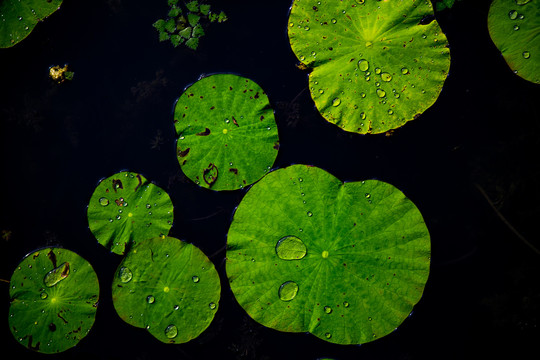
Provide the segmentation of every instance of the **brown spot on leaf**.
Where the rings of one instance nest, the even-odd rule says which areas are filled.
[[[281,145],[277,142],[275,143],[274,143],[273,147],[275,150],[279,150],[280,146]]]
[[[205,131],[195,134],[198,136],[206,136],[210,135],[211,132],[209,128],[205,128]]]
[[[207,168],[203,170],[203,178],[206,183],[210,186],[214,184],[217,179],[218,175],[218,168],[212,163],[210,163]]]
[[[238,169],[236,168],[230,168],[229,171],[234,173],[236,176],[238,173]]]
[[[123,185],[121,180],[119,179],[113,179],[112,182],[113,188],[115,192],[116,193],[118,189],[123,189]]]
[[[190,150],[190,148],[188,148],[186,149],[182,151],[183,150],[178,150],[178,155],[179,157],[183,157],[187,156]]]
[[[232,116],[233,124],[237,126],[238,127],[239,127],[238,123],[234,116]]]

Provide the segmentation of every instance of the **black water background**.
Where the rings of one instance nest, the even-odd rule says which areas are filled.
[[[538,327],[540,309],[539,258],[501,221],[475,184],[483,189],[510,223],[539,248],[538,231],[540,165],[536,154],[540,146],[539,110],[540,88],[513,75],[490,40],[486,24],[489,1],[463,1],[437,18],[451,45],[452,64],[449,77],[436,104],[390,137],[347,134],[324,120],[315,109],[307,89],[307,73],[296,68],[297,61],[285,35],[290,1],[215,1],[210,3],[226,12],[230,21],[212,27],[196,52],[158,42],[152,23],[167,13],[166,1],[82,1],[65,0],[61,10],[39,25],[28,38],[13,48],[0,50],[0,230],[12,231],[9,240],[0,240],[0,278],[8,280],[23,255],[45,245],[60,245],[80,254],[92,264],[100,280],[101,298],[94,328],[77,347],[54,357],[34,354],[17,344],[6,325],[9,303],[8,285],[0,283],[3,319],[0,336],[3,354],[49,358],[106,359],[150,359],[168,357],[191,359],[314,359],[327,356],[339,359],[447,359],[520,357],[532,350],[540,334]],[[185,86],[197,80],[202,73],[232,72],[251,78],[265,89],[275,110],[282,144],[275,167],[299,163],[320,166],[346,182],[375,178],[399,187],[421,209],[432,237],[432,270],[422,299],[409,319],[394,333],[361,347],[332,345],[310,335],[281,333],[261,326],[250,319],[235,301],[226,280],[223,246],[234,209],[245,192],[215,192],[199,188],[183,178],[176,159],[172,107]],[[169,192],[175,206],[175,220],[171,235],[195,244],[211,257],[220,274],[223,288],[220,308],[212,325],[201,337],[185,345],[169,346],[158,342],[142,330],[127,325],[115,314],[110,295],[112,276],[121,259],[96,243],[86,224],[86,204],[99,180],[123,169],[139,172]],[[73,82],[58,86],[47,79],[48,66],[69,63],[76,76]]]

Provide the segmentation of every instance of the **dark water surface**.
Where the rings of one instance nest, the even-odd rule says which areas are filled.
[[[363,136],[347,133],[326,122],[315,109],[307,88],[307,73],[298,69],[286,35],[289,0],[209,2],[227,13],[230,21],[212,26],[196,52],[158,42],[152,23],[168,13],[167,1],[89,0],[65,0],[61,10],[39,25],[29,37],[11,49],[0,49],[0,189],[0,230],[11,233],[10,239],[0,239],[0,278],[7,280],[24,255],[45,245],[60,245],[83,256],[92,264],[100,279],[101,295],[95,325],[78,346],[54,357],[35,354],[16,343],[6,322],[9,304],[8,284],[1,282],[1,352],[13,358],[24,356],[70,359],[314,359],[325,357],[340,359],[450,359],[522,357],[538,342],[540,306],[539,259],[496,214],[490,203],[529,241],[539,248],[540,168],[537,153],[540,147],[540,87],[513,75],[491,41],[486,27],[489,1],[464,0],[436,17],[451,43],[451,71],[436,105],[392,135]],[[346,182],[375,178],[391,183],[403,191],[420,209],[430,230],[432,243],[432,269],[423,297],[410,317],[394,333],[363,346],[341,346],[327,343],[308,334],[288,334],[262,327],[250,319],[234,299],[226,279],[223,249],[232,214],[245,192],[215,192],[197,187],[183,177],[176,159],[172,107],[184,88],[204,73],[231,72],[253,79],[266,91],[275,110],[281,145],[275,168],[297,163],[319,166]],[[87,227],[86,206],[98,180],[124,169],[140,173],[168,191],[175,206],[175,221],[170,235],[193,243],[211,257],[222,279],[222,299],[213,324],[198,338],[184,345],[164,345],[142,330],[129,326],[117,316],[112,305],[110,283],[121,258],[99,245]],[[56,86],[48,77],[48,67],[68,63],[76,75],[72,82]]]

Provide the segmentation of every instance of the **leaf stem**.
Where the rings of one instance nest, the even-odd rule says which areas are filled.
[[[492,201],[482,187],[478,183],[474,183],[475,186],[487,201],[492,209],[494,210],[497,215],[503,222],[520,240],[537,254],[540,255],[540,250],[533,245],[522,235],[517,231],[514,227],[501,213],[495,206]]]

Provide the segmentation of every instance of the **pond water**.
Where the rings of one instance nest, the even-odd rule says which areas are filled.
[[[144,359],[165,358],[208,359],[316,359],[324,357],[339,359],[462,359],[476,356],[497,358],[502,354],[527,354],[539,336],[540,294],[538,257],[495,212],[490,202],[521,235],[539,249],[538,230],[540,166],[536,154],[540,145],[539,107],[540,87],[513,75],[490,39],[487,29],[488,1],[464,0],[436,17],[449,40],[452,60],[449,77],[437,102],[416,120],[389,135],[364,136],[345,132],[321,118],[309,95],[306,71],[299,70],[286,33],[290,1],[211,1],[213,7],[226,11],[229,21],[211,26],[196,52],[159,41],[152,23],[168,13],[167,1],[65,1],[60,10],[38,26],[28,38],[11,49],[0,49],[0,140],[1,200],[0,278],[8,280],[22,257],[40,246],[59,245],[78,253],[92,264],[100,280],[101,293],[95,326],[80,344],[57,358]],[[182,175],[177,159],[172,109],[183,89],[206,73],[232,72],[255,80],[267,93],[276,115],[281,145],[274,168],[297,164],[317,165],[345,181],[377,179],[391,183],[405,193],[420,209],[432,236],[432,268],[424,295],[412,314],[394,333],[364,346],[341,346],[327,343],[308,334],[288,334],[265,328],[250,319],[236,302],[227,283],[224,264],[226,237],[231,217],[246,191],[216,192],[198,187]],[[168,192],[175,206],[175,220],[170,235],[194,244],[212,259],[223,281],[220,308],[211,326],[198,338],[184,345],[164,345],[142,330],[127,325],[116,314],[112,305],[110,283],[121,258],[98,244],[88,228],[85,209],[98,180],[125,169],[141,173]],[[0,336],[3,352],[12,356],[35,355],[16,343],[7,326],[8,285],[1,282],[3,320]],[[48,78],[48,67],[67,63],[75,74],[72,82],[57,85]]]

